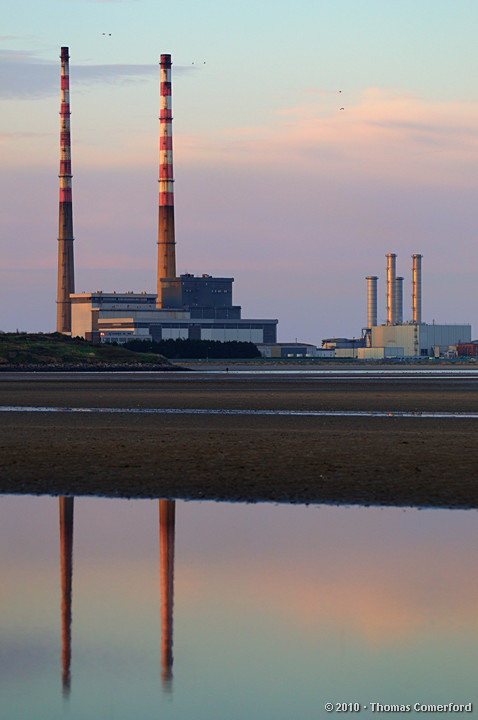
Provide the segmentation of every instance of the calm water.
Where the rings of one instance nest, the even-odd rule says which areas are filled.
[[[415,418],[455,418],[478,419],[478,412],[415,411],[343,410],[278,410],[256,409],[215,409],[193,408],[122,408],[100,407],[72,407],[38,406],[0,406],[0,412],[13,413],[71,413],[76,414],[80,413],[171,415],[227,415],[321,417],[392,417]]]
[[[159,502],[79,498],[61,503],[61,533],[59,498],[4,496],[0,499],[1,625],[0,664],[0,717],[6,720],[105,719],[284,720],[332,717],[324,711],[324,702],[413,703],[477,702],[476,681],[478,654],[478,518],[475,511],[417,510],[162,502],[162,523],[159,519]],[[360,716],[380,715],[364,709]],[[425,717],[443,717],[443,713],[427,713]]]
[[[354,367],[336,368],[301,365],[297,366],[274,365],[261,368],[250,366],[218,366],[205,364],[195,366],[193,370],[180,371],[101,371],[54,371],[22,372],[8,371],[2,373],[2,378],[11,381],[43,381],[47,379],[51,381],[82,381],[86,378],[97,381],[102,380],[129,381],[153,379],[159,382],[179,379],[185,383],[198,380],[216,382],[219,376],[240,379],[248,378],[289,379],[336,381],[372,381],[383,380],[408,381],[412,380],[429,381],[460,381],[472,383],[478,381],[478,367],[457,367],[453,366],[433,367],[424,366],[416,368],[391,366],[386,368],[366,367],[359,365]]]

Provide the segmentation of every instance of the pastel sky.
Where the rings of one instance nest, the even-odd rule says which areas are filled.
[[[477,3],[473,0],[262,0],[219,0],[159,2],[155,0],[3,0],[0,45],[0,330],[52,331],[55,325],[59,142],[59,47],[70,47],[71,109],[76,291],[154,291],[156,262],[159,82],[159,55],[172,54],[177,271],[234,276],[234,302],[243,306],[243,317],[279,318],[279,340],[319,343],[326,336],[359,336],[366,321],[366,274],[379,275],[379,323],[385,320],[385,253],[397,252],[397,274],[404,276],[404,320],[411,318],[411,254],[423,253],[423,317],[425,321],[476,324],[475,284],[478,171]]]

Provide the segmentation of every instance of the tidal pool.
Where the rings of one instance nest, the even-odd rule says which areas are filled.
[[[0,663],[1,717],[10,720],[170,718],[185,720],[283,720],[330,717],[324,703],[361,703],[361,716],[376,715],[370,704],[475,703],[478,653],[478,517],[475,511],[208,503],[173,501],[11,496],[0,497],[1,626]],[[427,712],[426,717],[443,717],[443,713]]]
[[[48,413],[71,414],[91,413],[96,414],[175,415],[213,415],[274,416],[307,417],[383,417],[451,419],[478,419],[478,412],[414,411],[348,410],[283,410],[251,409],[216,409],[194,408],[150,408],[74,407],[26,406],[0,406],[0,412],[13,413]]]

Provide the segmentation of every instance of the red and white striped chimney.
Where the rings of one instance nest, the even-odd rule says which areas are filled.
[[[171,81],[171,55],[162,53],[160,64],[160,140],[159,163],[159,206],[158,229],[158,256],[157,279],[157,307],[162,308],[162,301],[161,278],[174,278],[176,274],[175,243],[173,173],[172,130]]]
[[[69,83],[69,54],[68,47],[61,47],[61,92],[60,121],[60,162],[59,185],[59,222],[58,245],[58,274],[57,297],[57,331],[66,334],[71,333],[71,308],[70,293],[74,292],[73,222],[72,205],[70,118]]]

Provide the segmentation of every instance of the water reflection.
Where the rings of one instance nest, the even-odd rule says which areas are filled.
[[[59,501],[61,576],[61,617],[62,639],[62,684],[64,697],[68,697],[71,689],[71,635],[72,613],[72,584],[73,562],[73,517],[74,499],[70,497],[60,497]]]
[[[211,720],[255,720],[324,717],[324,702],[440,703],[476,701],[476,668],[478,664],[478,620],[476,610],[478,591],[478,520],[477,512],[258,505],[88,498],[47,498],[4,496],[0,504],[0,603],[0,716],[9,720],[106,720],[207,718]],[[72,611],[73,525],[74,529],[74,624]],[[58,555],[58,523],[60,518],[61,582]]]
[[[159,500],[160,528],[160,563],[161,607],[161,656],[163,689],[170,692],[172,688],[173,644],[173,602],[174,580],[174,555],[175,533],[175,501]]]
[[[163,415],[199,415],[268,416],[319,417],[383,417],[451,419],[449,418],[478,419],[478,412],[474,411],[453,412],[445,411],[424,411],[416,410],[412,411],[378,410],[307,410],[233,409],[181,408],[142,408],[82,407],[18,406],[0,406],[0,412],[39,413],[82,414],[80,413],[105,414]]]
[[[160,577],[161,607],[161,674],[163,689],[167,692],[171,692],[173,675],[173,617],[174,571],[175,521],[175,501],[167,500],[159,500]],[[71,640],[72,612],[73,545],[74,497],[59,497],[61,580],[61,626],[62,648],[62,686],[64,698],[68,698],[71,690],[71,666],[72,644]]]

